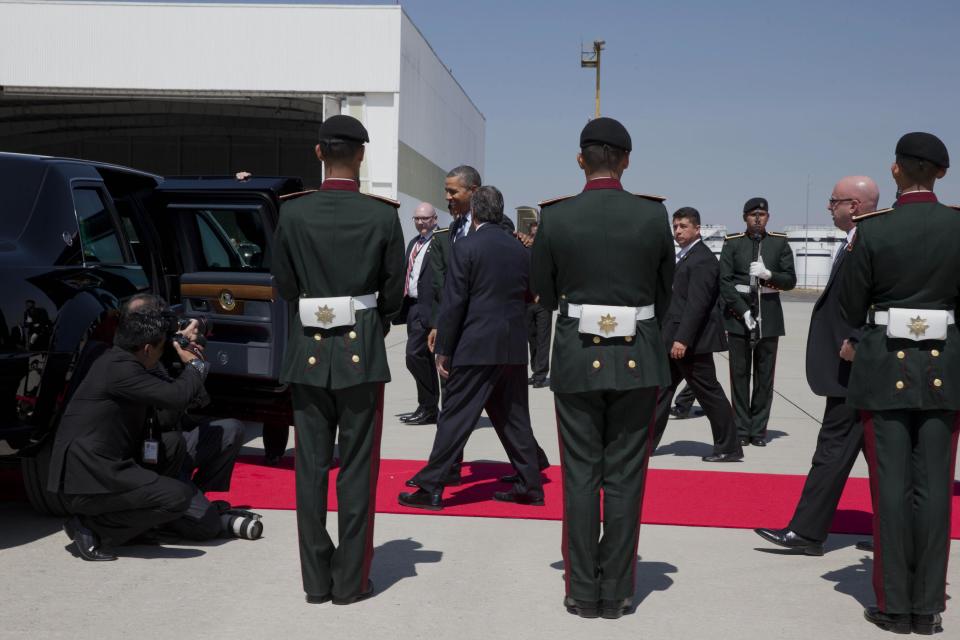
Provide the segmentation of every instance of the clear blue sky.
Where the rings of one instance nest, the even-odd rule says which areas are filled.
[[[957,0],[752,1],[669,1],[529,0],[457,2],[436,0],[412,0],[400,3],[487,119],[485,182],[502,188],[509,208],[579,191],[584,180],[575,163],[579,131],[593,114],[594,71],[579,68],[580,44],[605,39],[602,67],[602,113],[623,121],[633,137],[634,151],[623,183],[630,190],[667,196],[668,210],[694,205],[707,223],[723,223],[735,230],[742,226],[741,207],[750,196],[765,196],[771,204],[771,229],[804,222],[809,174],[809,222],[831,224],[824,204],[836,179],[849,174],[868,174],[881,184],[881,206],[889,206],[895,194],[889,170],[897,137],[911,130],[928,130],[944,140],[957,165],[936,188],[943,202],[960,205],[960,4]]]

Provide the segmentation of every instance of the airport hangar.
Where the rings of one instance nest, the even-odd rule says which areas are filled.
[[[91,159],[120,164],[163,175],[222,175],[244,170],[261,175],[301,175],[307,187],[318,187],[323,171],[313,152],[320,121],[342,112],[361,119],[371,136],[361,174],[361,191],[400,200],[405,237],[413,237],[412,210],[422,200],[436,205],[443,225],[448,220],[443,191],[444,174],[455,165],[470,164],[484,172],[484,117],[400,6],[164,3],[0,0],[0,23],[8,25],[0,42],[0,150]]]

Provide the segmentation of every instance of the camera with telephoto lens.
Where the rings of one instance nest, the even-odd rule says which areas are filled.
[[[250,540],[255,540],[261,538],[263,531],[263,525],[261,521],[261,515],[253,512],[241,509],[229,509],[221,514],[221,524],[223,533],[228,536]]]
[[[166,324],[166,332],[169,338],[178,344],[181,348],[195,353],[190,340],[180,333],[187,328],[192,320],[197,320],[198,324],[196,345],[205,346],[206,341],[205,336],[208,332],[209,326],[207,319],[203,317],[189,318],[181,318],[171,310],[167,309],[162,312],[162,316]]]

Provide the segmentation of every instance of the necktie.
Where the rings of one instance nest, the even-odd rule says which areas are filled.
[[[424,243],[424,238],[421,236],[413,248],[408,263],[404,285],[404,296],[407,296],[409,292],[409,288],[410,276],[415,263],[416,258]]]

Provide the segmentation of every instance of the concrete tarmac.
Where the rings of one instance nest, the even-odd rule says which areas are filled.
[[[349,606],[309,605],[302,599],[294,511],[264,511],[265,537],[258,541],[220,540],[211,543],[124,547],[117,563],[86,563],[70,555],[60,519],[35,516],[26,505],[0,504],[0,607],[6,614],[0,626],[0,638],[265,638],[560,638],[582,639],[586,633],[605,638],[878,638],[887,635],[862,619],[862,607],[873,604],[871,555],[853,548],[860,536],[831,535],[822,558],[799,556],[766,543],[749,530],[644,525],[640,535],[635,612],[617,621],[579,619],[564,611],[559,522],[510,519],[377,515],[372,576],[378,593],[368,601]],[[705,464],[699,457],[710,450],[707,419],[671,420],[652,468],[806,474],[814,447],[824,400],[811,394],[805,382],[804,353],[811,301],[784,303],[788,335],[781,340],[768,447],[746,447],[746,460],[739,464]],[[382,454],[386,458],[426,459],[431,447],[435,426],[404,426],[393,416],[416,406],[415,387],[404,366],[404,332],[399,326],[387,338],[393,382],[387,386]],[[551,392],[531,389],[531,412],[535,434],[554,464],[560,463]],[[506,460],[505,454],[484,417],[465,450],[466,459]],[[960,613],[954,605],[944,615],[945,638],[960,637]],[[259,427],[251,424],[246,453],[260,453]],[[956,581],[960,550],[952,546],[949,577]],[[721,383],[727,378],[726,360],[717,356]],[[862,457],[852,475],[867,476]],[[327,522],[335,535],[336,513]]]

